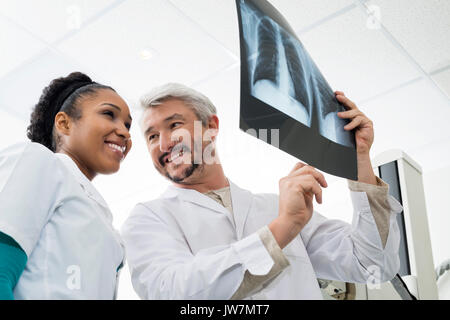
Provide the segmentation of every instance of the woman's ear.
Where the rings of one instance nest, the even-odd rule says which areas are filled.
[[[55,121],[54,125],[57,132],[63,135],[70,135],[70,130],[72,125],[72,121],[70,117],[64,112],[58,112],[56,116],[55,117]]]

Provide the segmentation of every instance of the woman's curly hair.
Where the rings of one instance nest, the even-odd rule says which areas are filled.
[[[27,136],[32,142],[36,142],[45,146],[55,153],[58,146],[58,137],[54,131],[54,123],[56,114],[61,111],[65,112],[68,116],[76,120],[80,119],[82,114],[81,109],[78,105],[82,98],[95,95],[99,89],[109,89],[115,91],[111,87],[92,82],[91,78],[80,72],[74,72],[65,77],[54,79],[43,91],[38,102],[35,106],[31,115],[30,123],[27,129]],[[72,92],[70,88],[77,88],[77,86],[82,86]]]

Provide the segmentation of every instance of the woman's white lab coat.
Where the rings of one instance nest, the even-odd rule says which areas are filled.
[[[63,154],[55,154],[38,143],[21,143],[0,151],[0,231],[12,237],[25,252],[28,258],[26,266],[14,290],[14,299],[113,299],[116,294],[118,270],[124,259],[124,252],[120,236],[112,227],[112,216],[106,203],[91,183],[82,173],[71,158]]]
[[[121,229],[125,244],[134,288],[142,299],[229,299],[239,287],[247,270],[254,275],[266,275],[274,263],[256,231],[268,224],[278,216],[278,196],[273,194],[253,194],[230,183],[235,225],[229,211],[207,196],[193,190],[171,187],[158,199],[137,205]],[[350,192],[354,208],[353,223],[349,224],[338,220],[329,220],[316,212],[298,237],[282,250],[291,264],[276,277],[262,286],[247,298],[258,299],[323,299],[316,278],[331,279],[352,282],[366,282],[379,274],[382,282],[390,280],[399,269],[398,249],[399,243],[399,232],[395,217],[402,210],[399,204],[392,196],[388,199],[391,207],[390,232],[384,249],[365,192]]]

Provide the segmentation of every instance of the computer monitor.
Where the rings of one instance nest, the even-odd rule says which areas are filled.
[[[372,160],[374,172],[389,185],[389,193],[401,203],[404,211],[396,216],[401,235],[399,252],[400,260],[400,269],[398,273],[407,286],[409,290],[416,298],[421,300],[438,299],[435,270],[433,260],[431,243],[429,231],[421,166],[402,150],[390,150],[379,155]],[[390,283],[384,283],[378,288],[370,288],[366,286],[367,299],[401,299]],[[360,287],[360,291],[365,289]]]

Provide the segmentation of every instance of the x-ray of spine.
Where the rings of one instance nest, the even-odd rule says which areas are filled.
[[[251,93],[254,97],[274,107],[312,129],[316,130],[323,136],[337,143],[351,147],[355,147],[351,134],[342,128],[348,123],[337,116],[337,112],[346,110],[337,101],[332,90],[300,42],[274,21],[242,0],[241,9],[243,32],[248,54],[248,62]]]

